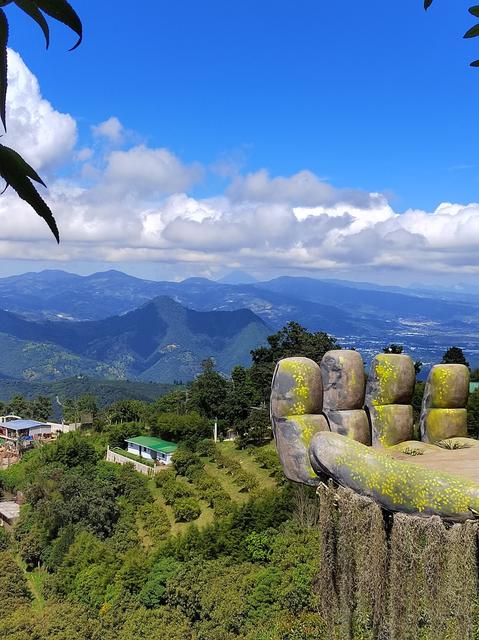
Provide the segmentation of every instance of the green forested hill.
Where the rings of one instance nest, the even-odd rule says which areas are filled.
[[[159,297],[128,313],[95,321],[79,322],[35,322],[0,309],[0,376],[33,381],[46,381],[82,374],[114,379],[131,379],[169,383],[176,380],[191,381],[201,370],[201,362],[207,358],[213,358],[219,371],[227,375],[235,364],[249,365],[250,351],[265,342],[270,331],[265,323],[250,310],[200,312],[189,309],[167,297]]]
[[[34,382],[23,380],[0,379],[0,401],[9,402],[14,395],[20,395],[29,400],[39,396],[46,396],[51,399],[54,407],[57,395],[61,401],[76,398],[86,395],[93,395],[97,400],[101,408],[126,398],[152,402],[171,390],[172,386],[168,384],[118,380],[104,380],[86,377],[72,377],[60,380],[47,382]]]

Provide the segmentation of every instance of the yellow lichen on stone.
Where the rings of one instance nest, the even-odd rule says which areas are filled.
[[[380,354],[376,356],[375,371],[379,384],[378,395],[372,401],[373,405],[389,404],[388,399],[388,391],[390,391],[391,387],[397,379],[397,372],[388,359],[386,354]]]
[[[479,510],[479,485],[451,474],[429,469],[406,462],[395,460],[379,450],[367,449],[355,442],[349,440],[343,455],[338,456],[336,463],[340,469],[344,469],[345,477],[349,476],[354,483],[367,494],[400,510],[434,513],[451,516],[470,513],[470,509]]]
[[[291,409],[293,414],[298,415],[306,413],[307,410],[306,403],[309,399],[310,395],[310,390],[307,379],[307,368],[304,363],[292,360],[283,360],[281,363],[282,370],[290,375],[294,381],[294,386],[292,390],[293,402]]]
[[[431,380],[432,388],[433,404],[442,404],[447,396],[449,386],[450,386],[453,381],[454,375],[452,371],[445,366],[437,365],[431,370]],[[438,397],[438,401],[434,402],[434,397]]]

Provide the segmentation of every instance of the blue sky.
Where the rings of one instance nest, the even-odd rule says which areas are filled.
[[[474,22],[467,12],[470,2],[436,0],[426,15],[419,0],[392,3],[385,0],[268,2],[161,2],[146,0],[142,3],[73,1],[83,21],[86,37],[76,52],[66,52],[75,37],[60,25],[53,26],[51,50],[45,53],[40,30],[18,11],[7,7],[12,29],[11,45],[39,81],[42,94],[59,113],[70,114],[77,124],[76,149],[89,148],[99,154],[100,140],[92,140],[92,126],[114,117],[122,123],[125,145],[167,149],[186,166],[203,166],[201,179],[191,180],[185,191],[200,201],[225,193],[235,176],[266,170],[270,177],[291,176],[305,169],[336,188],[384,194],[396,213],[417,209],[431,213],[443,202],[466,204],[479,201],[479,174],[477,108],[479,93],[479,71],[468,68],[468,62],[479,55],[479,42],[462,40],[461,36]],[[324,277],[359,270],[370,279],[409,280],[416,278],[394,259],[389,267],[362,259],[329,267],[322,262],[303,269]],[[74,161],[45,168],[55,179],[79,173]],[[118,261],[132,271],[153,275],[149,259]],[[230,254],[224,265],[259,271],[259,262],[233,259]],[[475,275],[474,264],[460,265],[464,273],[457,274],[457,258],[451,279]],[[70,258],[64,255],[59,266],[85,264],[82,256],[73,252]],[[165,273],[189,262],[172,254]],[[288,270],[286,264],[270,264],[268,273]],[[104,147],[95,167],[109,162]],[[200,272],[207,270],[207,258],[197,263]],[[429,276],[436,279],[443,269],[435,269]],[[102,265],[105,259],[100,255],[95,264]],[[41,263],[32,255],[32,265]],[[187,267],[178,271],[189,275]]]

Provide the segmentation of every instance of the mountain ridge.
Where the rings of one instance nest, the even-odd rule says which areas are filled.
[[[403,343],[413,356],[428,364],[440,360],[447,347],[456,345],[467,349],[471,364],[479,364],[479,295],[461,295],[457,292],[433,291],[330,279],[321,279],[293,276],[283,276],[266,281],[247,284],[228,284],[194,276],[179,282],[145,280],[114,270],[83,276],[55,270],[0,279],[0,306],[29,320],[75,321],[104,319],[109,316],[124,316],[159,296],[165,296],[196,312],[231,311],[247,308],[260,318],[274,333],[291,320],[302,323],[309,331],[324,331],[335,336],[343,346],[356,348],[362,352],[366,360],[391,342]],[[162,354],[163,361],[167,361],[167,354]]]
[[[32,321],[0,309],[0,343],[4,356],[0,363],[0,374],[16,377],[42,380],[80,373],[93,374],[108,378],[127,379],[161,382],[192,379],[201,369],[201,361],[212,356],[220,372],[227,374],[235,364],[249,364],[251,350],[264,343],[271,329],[250,310],[200,312],[185,307],[167,296],[158,296],[134,310],[127,313],[98,320],[80,321]]]

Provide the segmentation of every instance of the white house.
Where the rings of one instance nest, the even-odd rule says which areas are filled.
[[[125,440],[128,446],[128,452],[147,459],[156,461],[163,464],[170,464],[172,455],[174,454],[177,449],[177,444],[163,440],[159,438],[148,436],[139,436]]]

